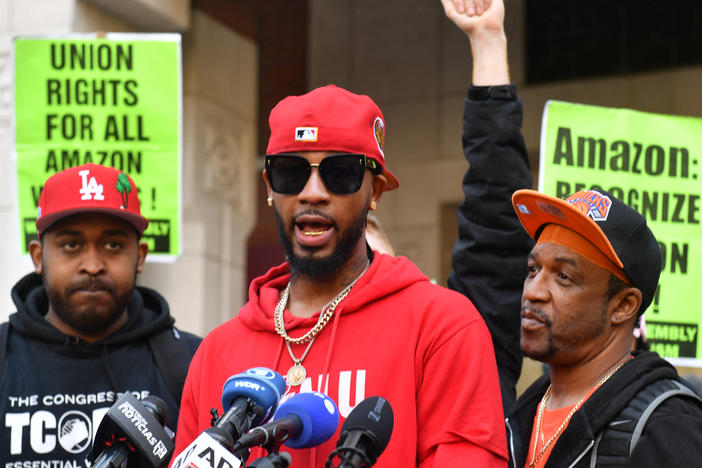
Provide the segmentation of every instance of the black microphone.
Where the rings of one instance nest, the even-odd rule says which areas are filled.
[[[163,400],[155,396],[148,396],[141,402],[129,393],[125,393],[108,411],[103,418],[96,433],[91,454],[92,468],[118,468],[124,466],[142,468],[166,468],[174,449],[174,443],[164,428],[167,421],[168,408]]]
[[[334,468],[334,458],[338,457],[340,461],[338,468],[364,468],[371,467],[386,447],[390,439],[393,427],[394,419],[392,409],[389,403],[383,397],[373,396],[365,399],[353,409],[342,426],[336,450],[331,453],[326,463],[326,468]]]

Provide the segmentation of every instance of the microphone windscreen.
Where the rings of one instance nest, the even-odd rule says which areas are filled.
[[[284,444],[292,448],[308,448],[317,446],[328,440],[335,432],[338,426],[339,414],[337,407],[333,400],[325,394],[318,392],[304,392],[293,396],[282,404],[275,414],[274,419],[279,419],[289,415],[297,415],[303,423],[303,429],[301,433],[286,440]]]
[[[243,373],[232,376],[224,383],[222,394],[222,405],[225,412],[231,408],[233,402],[239,397],[243,397],[251,399],[255,404],[262,407],[264,411],[264,415],[262,419],[255,424],[266,421],[273,414],[277,407],[280,399],[286,388],[285,379],[278,373],[270,369],[262,367],[258,367],[249,369]]]
[[[167,405],[164,400],[157,396],[153,395],[150,395],[145,398],[141,400],[141,403],[154,415],[161,426],[166,426],[169,419],[169,415],[170,413]]]
[[[353,430],[360,430],[372,433],[375,437],[378,444],[376,456],[383,452],[391,437],[394,421],[393,411],[389,403],[384,398],[377,396],[373,396],[365,399],[353,409],[342,426],[341,431],[342,436],[346,432]]]
[[[150,396],[141,401],[137,400],[133,395],[128,392],[119,398],[105,414],[97,430],[94,441],[91,456],[93,462],[100,456],[105,448],[112,446],[115,440],[125,439],[132,452],[130,456],[130,466],[138,466],[163,467],[167,466],[174,449],[174,445],[170,437],[164,428],[161,418],[165,421],[165,413],[169,412],[164,402],[156,396]]]

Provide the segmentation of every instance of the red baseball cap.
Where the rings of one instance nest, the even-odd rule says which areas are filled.
[[[280,101],[272,110],[269,117],[269,123],[271,134],[266,152],[270,155],[308,151],[334,151],[363,154],[374,160],[381,166],[388,181],[386,191],[399,187],[399,182],[395,176],[386,169],[383,147],[385,138],[385,126],[383,116],[378,106],[367,95],[358,95],[333,85],[328,85],[313,90],[306,94],[298,96],[290,96]]]
[[[63,170],[53,175],[47,179],[40,195],[36,225],[39,234],[45,231],[58,220],[71,215],[87,212],[106,213],[123,219],[133,225],[141,236],[148,225],[148,220],[141,215],[137,189],[132,179],[126,174],[114,168],[90,163]]]

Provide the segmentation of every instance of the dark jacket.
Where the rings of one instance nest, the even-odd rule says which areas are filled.
[[[178,408],[175,397],[170,394],[157,366],[148,339],[164,330],[173,330],[185,344],[187,361],[179,364],[186,368],[200,341],[195,335],[175,330],[166,300],[156,292],[144,287],[137,287],[128,306],[128,322],[101,342],[91,343],[61,333],[44,319],[48,306],[48,298],[39,275],[32,273],[21,279],[12,289],[12,297],[18,311],[11,315],[4,370],[0,383],[0,426],[0,465],[20,467],[19,462],[50,461],[71,461],[74,466],[85,466],[94,434],[103,415],[123,392],[132,392],[140,398],[153,394],[163,399],[169,407],[168,425],[173,431],[176,427]]]
[[[636,353],[636,358],[626,363],[586,401],[573,417],[555,444],[545,468],[568,467],[590,467],[595,438],[617,415],[640,390],[655,381],[666,378],[680,380],[674,367],[653,352]],[[702,408],[692,399],[677,396],[664,401],[652,414],[626,466],[635,467],[697,467],[702,463]],[[521,468],[525,466],[535,414],[539,403],[550,383],[548,376],[543,376],[528,388],[518,400],[511,415],[507,418],[508,446],[510,453],[510,467]]]
[[[532,188],[532,179],[526,147],[521,133],[522,115],[522,102],[518,99],[489,98],[483,101],[469,99],[465,100],[463,127],[463,149],[470,166],[462,181],[465,199],[458,209],[459,236],[452,251],[452,270],[447,285],[470,298],[486,322],[492,336],[502,391],[503,404],[506,415],[515,399],[515,387],[521,371],[522,357],[520,346],[520,311],[523,282],[526,275],[527,256],[533,246],[533,241],[525,232],[512,208],[511,196],[517,189]]]

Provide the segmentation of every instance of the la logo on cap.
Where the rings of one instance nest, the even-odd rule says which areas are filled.
[[[89,200],[93,199],[98,200],[104,200],[103,191],[103,185],[97,183],[95,177],[90,177],[89,181],[88,179],[89,170],[82,170],[78,172],[81,177],[82,182],[82,186],[78,192],[82,195],[80,200]]]

